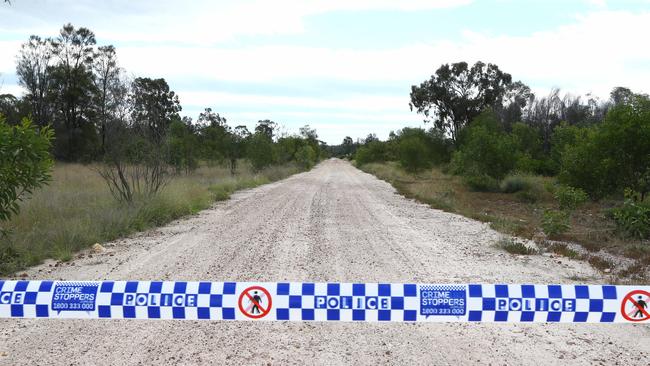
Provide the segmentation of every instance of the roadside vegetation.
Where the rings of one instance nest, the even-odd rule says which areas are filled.
[[[490,223],[495,230],[545,243],[550,240],[580,243],[590,254],[602,251],[631,258],[635,264],[621,271],[642,275],[650,266],[650,104],[650,97],[621,87],[613,89],[609,100],[583,99],[569,95],[561,96],[557,89],[545,97],[535,97],[528,87],[492,65],[479,62],[473,66],[462,63],[441,66],[430,79],[412,88],[411,107],[425,116],[425,121],[432,124],[431,129],[407,128],[391,133],[387,141],[381,141],[371,134],[364,140],[346,141],[330,150],[336,155],[353,159],[358,167],[391,183],[404,195],[427,203],[434,207]],[[609,269],[613,264],[604,257],[589,254],[583,257],[599,269]],[[576,258],[571,249],[556,247],[552,250]],[[514,245],[501,245],[509,251],[525,250]]]
[[[227,166],[201,166],[188,175],[175,176],[155,197],[137,199],[131,204],[124,204],[115,200],[104,181],[96,172],[97,166],[68,163],[58,163],[53,170],[51,183],[35,193],[21,204],[21,212],[3,225],[10,234],[0,241],[0,274],[9,274],[28,266],[40,263],[43,259],[52,258],[63,261],[71,259],[75,252],[93,245],[125,236],[135,232],[162,225],[172,220],[206,209],[216,201],[228,199],[233,192],[282,179],[301,170],[296,164],[276,165],[254,173],[250,164],[242,160],[238,174],[232,176]]]
[[[234,191],[278,180],[297,172],[309,169],[328,155],[315,130],[306,125],[295,134],[279,133],[279,125],[271,120],[259,120],[251,132],[245,125],[231,123],[208,107],[195,119],[180,115],[182,108],[179,97],[162,78],[129,77],[117,62],[117,50],[111,45],[96,45],[95,35],[91,30],[66,24],[55,38],[30,37],[22,46],[17,58],[16,73],[26,93],[21,98],[8,94],[0,94],[0,274],[7,274],[40,262],[45,258],[70,259],[76,251],[98,242],[110,240],[165,223],[208,207],[213,201],[227,199]]]

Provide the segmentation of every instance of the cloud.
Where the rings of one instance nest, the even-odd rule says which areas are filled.
[[[552,29],[515,36],[504,32],[477,33],[468,25],[449,30],[447,36],[424,42],[403,41],[400,46],[389,48],[330,48],[281,43],[274,37],[262,37],[263,42],[247,42],[246,36],[302,33],[309,24],[309,16],[341,11],[358,12],[373,10],[408,11],[467,5],[470,1],[398,1],[380,0],[280,1],[196,2],[181,3],[169,0],[157,2],[98,2],[87,0],[67,2],[53,0],[45,2],[13,2],[11,15],[1,6],[0,73],[11,74],[15,67],[15,56],[19,43],[10,37],[25,40],[27,34],[53,35],[65,19],[79,25],[87,25],[98,34],[100,44],[117,39],[119,63],[135,76],[165,77],[178,92],[186,111],[193,115],[202,108],[211,106],[227,117],[274,118],[292,125],[318,120],[316,127],[352,121],[358,126],[371,128],[360,134],[375,131],[387,134],[387,126],[400,123],[417,124],[421,118],[408,110],[409,87],[426,79],[443,63],[480,60],[494,63],[543,94],[554,86],[578,94],[591,92],[605,99],[614,86],[627,86],[636,91],[645,91],[650,82],[650,48],[644,46],[650,33],[650,11],[614,11],[594,6],[590,12],[575,16],[572,22]],[[286,93],[274,92],[272,97],[255,90],[255,85],[284,85],[299,86]],[[175,88],[174,81],[201,80],[206,85],[214,86],[214,91],[202,92],[189,81]],[[219,87],[219,83],[247,85],[235,93]],[[373,90],[366,95],[349,92],[349,85],[355,85],[357,90]],[[323,84],[345,82],[341,89],[324,88]],[[340,138],[332,132],[332,142],[339,142]],[[403,91],[395,90],[395,85],[403,85]],[[320,89],[319,97],[309,94]],[[303,84],[306,94],[300,95]]]
[[[196,45],[212,45],[242,36],[289,34],[301,33],[304,29],[305,17],[339,11],[364,11],[368,10],[411,11],[464,6],[473,0],[357,0],[353,1],[341,0],[278,0],[272,1],[260,0],[222,1],[205,0],[180,2],[175,0],[141,1],[124,0],[107,2],[100,2],[92,0],[80,0],[73,2],[58,0],[17,2],[12,6],[0,7],[1,30],[10,34],[52,34],[65,22],[71,22],[76,25],[90,27],[98,36],[109,42],[148,42],[160,43],[171,42]]]
[[[639,90],[650,84],[650,48],[644,47],[646,35],[650,33],[650,12],[640,13],[601,11],[578,17],[575,23],[525,36],[513,36],[505,35],[489,36],[465,30],[460,41],[439,40],[428,43],[413,44],[391,49],[336,49],[298,46],[276,45],[232,49],[226,48],[194,47],[181,49],[172,47],[123,47],[118,51],[122,62],[132,73],[154,76],[159,75],[178,78],[187,77],[220,80],[258,82],[276,82],[284,80],[311,82],[329,80],[403,82],[407,91],[410,84],[418,83],[431,75],[440,64],[464,60],[470,62],[479,60],[495,63],[504,70],[534,87],[548,87],[557,86],[577,92],[594,92],[603,95],[616,85],[626,85]]]

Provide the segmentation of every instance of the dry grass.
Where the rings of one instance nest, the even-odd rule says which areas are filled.
[[[545,209],[559,210],[558,203],[546,187],[552,186],[555,182],[554,178],[548,177],[530,176],[526,177],[536,197],[532,200],[527,197],[522,198],[521,192],[513,193],[490,193],[470,191],[460,177],[444,174],[438,167],[415,175],[404,171],[395,162],[366,164],[361,169],[390,183],[402,194],[428,204],[435,208],[456,213],[485,222],[489,222],[493,229],[508,234],[531,239],[540,231],[542,216]],[[588,202],[574,211],[570,218],[570,229],[555,239],[578,243],[588,250],[594,252],[601,250],[631,258],[650,267],[650,242],[624,238],[616,234],[614,223],[605,213],[620,202],[613,200],[604,200],[599,202]],[[597,263],[596,259],[591,259],[597,267],[611,264]]]
[[[189,175],[175,176],[159,195],[147,200],[140,200],[130,205],[118,203],[111,195],[105,183],[92,166],[59,163],[54,167],[52,183],[38,191],[29,199],[22,203],[20,214],[4,225],[11,233],[0,242],[0,273],[11,273],[22,268],[39,263],[46,258],[69,260],[75,252],[96,243],[111,240],[152,227],[161,225],[185,215],[192,214],[209,207],[214,201],[227,199],[234,190],[249,188],[281,179],[299,171],[296,166],[279,166],[254,174],[248,165],[242,163],[239,174],[232,178],[227,168],[203,166]]]

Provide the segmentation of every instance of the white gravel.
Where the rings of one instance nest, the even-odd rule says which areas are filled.
[[[608,282],[583,262],[539,256],[515,257],[493,247],[500,235],[484,224],[460,216],[439,211],[399,196],[390,185],[358,170],[346,162],[331,159],[309,171],[275,183],[235,194],[233,198],[187,219],[127,239],[105,244],[106,251],[55,267],[52,261],[26,271],[30,279],[96,280],[100,279],[131,280],[288,281],[495,283],[574,283],[576,278],[588,283]],[[500,324],[398,324],[171,321],[63,320],[0,320],[0,364],[120,365],[125,364],[393,364],[611,364],[633,365],[650,363],[650,328],[642,325]]]

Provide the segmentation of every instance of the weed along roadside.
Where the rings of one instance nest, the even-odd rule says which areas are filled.
[[[256,172],[245,162],[241,162],[238,173],[233,177],[228,167],[212,166],[201,166],[189,174],[174,176],[166,186],[155,197],[135,199],[131,204],[123,204],[114,199],[105,183],[92,166],[77,164],[58,163],[54,168],[52,182],[23,203],[20,214],[15,216],[5,226],[9,233],[0,243],[0,274],[7,275],[36,264],[47,258],[52,258],[64,262],[72,259],[77,251],[87,248],[95,244],[127,236],[136,232],[163,225],[173,220],[196,213],[207,208],[216,201],[228,200],[232,193],[283,179],[305,169],[293,164],[270,166]]]
[[[379,162],[357,166],[362,170],[389,183],[402,195],[429,205],[433,208],[462,215],[480,221],[489,223],[491,228],[514,238],[501,240],[494,245],[514,255],[529,255],[542,254],[586,261],[605,274],[615,276],[611,280],[626,283],[643,282],[646,278],[650,259],[647,254],[645,241],[620,235],[609,213],[615,202],[605,200],[598,202],[588,201],[578,193],[566,192],[566,188],[556,186],[553,178],[527,175],[517,175],[506,178],[497,192],[474,192],[461,177],[443,173],[440,168],[432,168],[415,173],[406,171],[397,162]],[[560,208],[569,206],[569,212]]]

